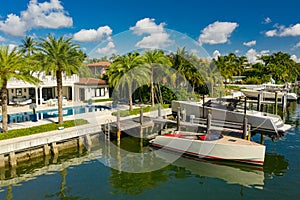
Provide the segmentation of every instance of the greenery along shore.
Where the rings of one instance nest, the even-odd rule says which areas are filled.
[[[88,58],[86,54],[82,51],[79,45],[74,43],[71,39],[63,36],[56,38],[50,35],[48,37],[35,40],[31,37],[27,37],[22,41],[22,45],[11,50],[6,46],[0,46],[0,79],[2,110],[2,132],[8,133],[7,118],[7,84],[10,78],[14,78],[38,85],[40,82],[37,77],[33,76],[34,72],[44,72],[49,73],[56,77],[58,100],[58,123],[63,125],[62,102],[62,74],[65,73],[66,75],[77,74],[81,77],[94,77],[86,66],[87,63],[93,62],[101,60],[106,60],[112,62],[107,73],[96,77],[107,80],[110,86],[112,92],[111,96],[115,104],[122,100],[129,103],[129,110],[132,110],[134,102],[150,104],[153,108],[155,103],[168,104],[175,99],[185,100],[198,98],[200,94],[208,94],[213,97],[221,95],[226,93],[226,84],[229,80],[233,80],[233,76],[246,76],[241,83],[254,84],[259,84],[273,80],[277,83],[294,82],[297,80],[300,70],[300,64],[295,62],[289,54],[281,52],[274,53],[270,55],[263,55],[257,58],[258,63],[250,63],[245,56],[238,56],[233,53],[223,56],[221,55],[214,59],[201,58],[183,48],[178,48],[176,52],[172,52],[167,54],[162,50],[146,50],[142,52],[133,52],[123,55],[114,55],[110,58]]]

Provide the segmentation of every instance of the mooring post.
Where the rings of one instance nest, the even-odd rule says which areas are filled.
[[[142,127],[143,123],[143,110],[144,109],[140,108],[140,124]]]
[[[248,120],[246,114],[244,115],[243,126],[243,139],[247,139],[248,133]]]
[[[121,131],[120,118],[120,112],[118,109],[117,116],[117,145],[120,146]]]
[[[51,143],[51,150],[53,155],[58,155],[59,151],[58,153],[58,150],[56,142],[52,142],[54,143]]]
[[[180,131],[180,107],[178,107],[177,114],[177,131]]]
[[[247,97],[245,97],[244,106],[244,113],[246,116],[247,108]]]
[[[278,110],[278,94],[276,90],[275,95],[275,113],[277,116]]]
[[[158,107],[158,118],[161,118],[162,117],[161,108],[161,104],[159,104]]]
[[[261,135],[261,142],[259,143],[264,144],[264,136],[262,132]]]
[[[51,151],[51,150],[48,144],[44,144],[43,147],[43,152],[44,156],[46,156],[50,155]]]
[[[211,126],[212,114],[211,116],[211,111],[209,108],[207,118],[207,131],[206,131],[208,135],[210,132]]]
[[[183,108],[182,113],[182,121],[185,122],[186,120],[186,112],[185,108]]]
[[[202,118],[205,118],[204,113],[205,115],[205,105],[204,107],[205,103],[205,96],[203,93],[203,97],[202,108]]]
[[[5,159],[4,161],[5,157],[4,154],[1,154],[0,157],[0,168],[6,167],[5,166]]]
[[[251,138],[251,125],[249,124],[247,125],[248,131],[248,139],[250,142]]]
[[[17,166],[17,162],[15,152],[10,152],[8,157],[8,161],[11,168],[12,167],[13,168]]]
[[[283,116],[285,114],[287,102],[287,97],[285,92],[284,95],[282,97],[282,106]]]
[[[258,94],[257,107],[257,111],[261,111],[261,94]]]

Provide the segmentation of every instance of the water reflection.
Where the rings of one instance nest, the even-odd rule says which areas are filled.
[[[85,152],[74,155],[74,152],[69,153],[62,157],[54,158],[44,158],[35,163],[20,165],[14,170],[5,169],[5,174],[1,173],[0,188],[7,192],[6,199],[12,199],[15,186],[31,180],[36,179],[45,174],[56,174],[59,172],[59,177],[57,191],[45,195],[46,198],[57,198],[62,199],[71,198],[75,199],[80,197],[73,196],[77,188],[71,186],[68,182],[68,168],[76,166],[80,168],[81,165],[97,159],[112,166],[109,173],[107,181],[110,185],[110,193],[132,195],[141,194],[147,190],[151,190],[169,182],[175,179],[186,179],[190,177],[200,179],[198,182],[203,183],[215,179],[221,180],[225,183],[239,185],[249,188],[264,189],[265,179],[275,176],[283,176],[288,168],[288,163],[284,156],[275,154],[266,154],[265,165],[261,167],[240,164],[221,162],[216,162],[180,157],[170,152],[153,150],[152,148],[145,146],[141,142],[133,143],[128,139],[124,139],[123,148],[128,144],[127,150],[140,153],[128,156],[120,154],[120,148],[113,148],[111,143],[102,142],[96,147],[92,148],[90,152]],[[157,165],[166,167],[144,173],[129,173],[122,170],[127,169],[150,168]],[[84,174],[79,175],[84,177]]]

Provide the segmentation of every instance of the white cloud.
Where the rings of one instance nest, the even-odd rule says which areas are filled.
[[[4,37],[0,36],[0,42],[4,42],[6,39]]]
[[[230,37],[232,32],[238,27],[238,24],[233,22],[219,22],[217,21],[212,24],[211,24],[206,27],[201,31],[203,33],[199,36],[199,40],[198,40],[200,44],[206,43],[209,44],[222,44],[228,42],[228,38]]]
[[[154,49],[160,48],[164,48],[174,43],[173,42],[170,38],[170,35],[165,31],[164,26],[166,25],[165,23],[161,23],[157,25],[155,22],[155,19],[145,18],[144,19],[137,21],[136,25],[130,28],[133,32],[135,34],[140,36],[144,34],[149,35],[144,37],[141,41],[137,42],[135,46],[141,48],[156,48]]]
[[[256,59],[259,57],[263,55],[268,55],[269,51],[270,50],[262,50],[261,52],[257,52],[255,49],[251,48],[251,49],[247,51],[246,55],[247,59],[249,62],[250,63],[254,64],[255,63],[261,62],[263,61]]]
[[[272,22],[271,18],[268,17],[264,19],[263,24],[268,24]]]
[[[9,35],[14,36],[24,36],[27,30],[28,30],[28,26],[27,26],[26,22],[22,21],[19,17],[14,14],[10,14],[6,17],[8,18],[4,21],[0,21],[0,31],[1,31]]]
[[[277,35],[277,30],[270,30],[268,31],[264,34],[268,37],[273,37]]]
[[[102,48],[99,48],[95,51],[99,54],[104,55],[110,55],[117,52],[115,48],[115,44],[111,41],[110,40],[106,46]]]
[[[8,46],[8,50],[10,53],[13,49],[19,47],[17,45],[13,44],[9,44]]]
[[[164,26],[167,24],[163,23],[160,23],[158,26],[155,22],[155,19],[151,18],[153,19],[148,18],[144,18],[144,19],[137,21],[136,25],[134,27],[130,27],[130,30],[132,30],[134,34],[138,35],[147,34],[161,33],[164,32]]]
[[[74,34],[73,39],[82,42],[87,42],[102,41],[106,39],[109,39],[110,41],[110,37],[112,33],[112,29],[108,26],[101,26],[103,27],[99,27],[97,30],[93,29],[88,29],[90,30],[83,29],[78,32]]]
[[[292,25],[288,27],[276,25],[274,27],[277,29],[267,31],[265,34],[267,35],[265,36],[272,37],[277,36],[281,37],[292,36],[300,36],[300,23],[294,25]]]
[[[287,28],[284,28],[280,34],[278,35],[281,36],[300,36],[300,24],[296,24]]]
[[[295,49],[300,47],[300,42],[299,42],[292,48]]]
[[[30,0],[26,11],[21,11],[20,17],[15,14],[9,14],[5,20],[0,20],[0,30],[9,35],[14,36],[22,36],[26,35],[26,32],[34,28],[51,28],[55,29],[65,27],[70,27],[73,25],[73,21],[64,10],[64,9],[59,0],[51,0],[48,2],[38,3],[37,0]]]
[[[254,40],[251,41],[242,43],[244,44],[243,45],[250,47],[256,45],[256,41]]]
[[[300,63],[300,58],[299,58],[295,55],[291,55],[291,59],[298,63]]]
[[[216,49],[213,53],[212,57],[215,59],[218,59],[218,56],[221,56],[221,53],[217,50]]]
[[[169,34],[163,32],[161,33],[155,33],[148,35],[150,36],[145,36],[141,41],[137,42],[136,47],[145,48],[149,48],[156,49],[163,48],[167,47],[172,44],[172,42],[169,38]]]

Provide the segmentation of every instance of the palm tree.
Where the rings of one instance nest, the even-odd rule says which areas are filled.
[[[18,51],[16,47],[11,51],[10,52],[8,46],[0,46],[0,85],[1,89],[2,111],[2,131],[3,133],[7,133],[8,129],[8,114],[7,105],[8,95],[7,86],[8,82],[11,78],[15,78],[30,83],[36,84],[40,81],[39,80],[31,75],[32,71],[32,68],[24,57],[23,53],[20,51]]]
[[[154,107],[154,101],[155,103],[154,94],[154,75],[155,71],[161,71],[166,66],[171,66],[171,61],[165,56],[163,51],[161,50],[159,50],[155,49],[157,50],[152,50],[146,51],[143,55],[144,63],[150,70],[150,85],[151,97],[152,107]],[[158,74],[157,72],[156,74]]]
[[[71,38],[65,38],[62,36],[57,39],[50,35],[46,39],[44,38],[40,39],[40,41],[37,46],[37,53],[35,53],[34,57],[39,63],[42,69],[45,73],[49,73],[53,74],[56,78],[57,85],[58,103],[58,123],[63,124],[62,100],[63,72],[68,76],[78,73],[80,68],[82,65],[85,58],[85,54],[79,49],[79,45],[72,43]]]
[[[22,44],[18,47],[20,47],[22,52],[25,53],[27,53],[26,57],[29,58],[33,53],[35,49],[36,51],[36,47],[37,43],[32,37],[28,36],[26,36],[26,38],[22,40]]]
[[[114,92],[120,92],[121,89],[128,89],[127,94],[128,92],[129,104],[129,110],[132,110],[132,104],[133,104],[132,100],[133,88],[134,84],[138,85],[142,85],[142,84],[147,82],[148,81],[148,77],[149,71],[144,66],[142,69],[143,60],[142,56],[141,56],[136,52],[132,53],[130,53],[126,55],[116,57],[112,64],[110,66],[108,71],[107,72],[109,83],[111,87],[114,87]]]

